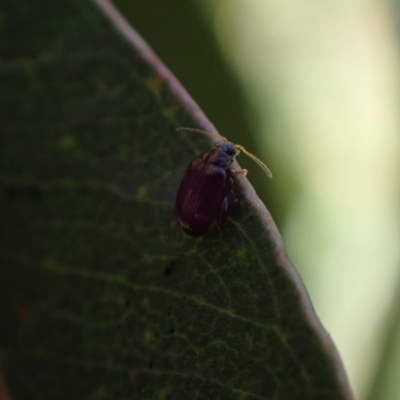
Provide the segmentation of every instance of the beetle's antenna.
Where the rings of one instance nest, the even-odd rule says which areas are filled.
[[[209,132],[207,132],[207,131],[195,128],[184,127],[180,127],[175,130],[177,131],[186,131],[200,133],[205,134],[209,134]]]
[[[210,133],[204,130],[199,129],[195,128],[184,127],[180,127],[175,130],[180,131],[185,131],[198,133],[205,134],[209,135]],[[226,142],[228,141],[226,138],[221,136],[222,140]]]
[[[233,146],[244,153],[259,165],[264,171],[267,175],[268,177],[272,178],[272,174],[271,172],[265,164],[259,159],[251,153],[246,150],[242,145],[236,144]]]
[[[268,177],[272,178],[272,174],[271,172],[265,164],[259,159],[251,153],[246,150],[242,145],[236,144],[233,146],[240,151],[242,151],[262,168],[267,175]],[[195,128],[185,127],[180,127],[175,130],[180,131],[185,131],[198,133],[205,134],[210,134],[207,131]],[[224,137],[221,137],[225,142],[229,141]]]

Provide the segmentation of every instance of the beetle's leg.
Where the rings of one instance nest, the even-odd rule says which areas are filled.
[[[267,175],[268,177],[272,178],[272,174],[271,172],[265,164],[259,159],[251,153],[247,151],[244,147],[238,144],[234,144],[233,146],[235,147],[237,151],[236,156],[242,151],[262,168]]]
[[[246,176],[248,172],[248,170],[247,169],[237,170],[239,171],[233,170],[231,169],[230,171],[235,175],[239,175]]]
[[[229,215],[229,195],[226,195],[223,199],[220,208],[218,212],[216,221],[219,228],[223,229],[226,223],[227,219]]]
[[[227,194],[228,200],[228,208],[232,205],[236,203],[238,201],[235,194],[233,186],[233,179],[231,178],[229,178],[228,185],[228,190]],[[246,170],[237,171],[241,174],[240,175],[247,173],[247,170]]]
[[[231,205],[235,204],[237,201],[233,188],[233,180],[230,176],[228,179],[227,177],[227,193],[222,202],[220,208],[218,212],[216,221],[219,228],[222,229],[225,225],[229,215],[229,210]]]

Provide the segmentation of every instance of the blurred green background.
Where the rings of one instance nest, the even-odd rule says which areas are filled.
[[[399,280],[400,252],[399,162],[400,156],[399,111],[399,38],[396,23],[397,5],[379,1],[329,0],[321,2],[286,0],[168,0],[115,0],[116,5],[184,85],[222,135],[244,146],[265,161],[275,176],[271,181],[243,155],[238,162],[249,170],[249,178],[274,218],[283,236],[289,256],[302,276],[318,315],[338,346],[352,385],[359,399],[400,399],[400,284]]]

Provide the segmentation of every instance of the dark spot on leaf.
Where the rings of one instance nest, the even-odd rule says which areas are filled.
[[[175,334],[175,330],[176,329],[172,328],[167,332],[171,335],[174,335]]]
[[[33,310],[31,304],[25,301],[24,301],[20,303],[19,302],[17,310],[18,316],[21,320],[26,320],[24,321],[31,319],[33,316]]]
[[[8,199],[13,200],[23,199],[27,199],[35,201],[41,201],[43,198],[41,189],[36,183],[31,183],[24,186],[20,186],[10,185],[5,186],[5,192]]]
[[[132,301],[130,299],[126,299],[124,303],[124,307],[127,308],[128,308],[132,305]]]
[[[301,297],[299,293],[295,293],[294,297],[293,295],[293,299],[296,303],[300,303],[301,299]]]
[[[154,368],[154,362],[152,361],[150,361],[147,367],[147,368],[151,370],[152,369]]]
[[[169,266],[165,268],[164,272],[164,276],[167,277],[171,276],[173,272],[173,268],[172,268]]]
[[[65,300],[61,301],[60,300],[58,307],[61,310],[67,309],[68,305],[68,302]]]
[[[171,276],[175,269],[176,264],[176,260],[175,259],[171,259],[168,265],[164,270],[164,276],[167,277]]]
[[[101,149],[100,148],[99,155],[101,157],[105,157],[111,155],[109,154],[114,154],[116,151],[116,146],[112,145],[108,145],[110,146],[105,147]]]
[[[83,80],[86,78],[87,74],[87,69],[85,63],[80,59],[75,59],[71,65],[70,66],[71,77],[76,80]]]
[[[136,379],[136,375],[134,371],[132,370],[128,372],[128,383],[133,386],[136,386],[137,381]]]
[[[17,197],[17,188],[15,186],[7,185],[4,188],[6,196],[9,200],[15,200]]]
[[[27,196],[31,199],[37,201],[42,200],[42,191],[40,187],[36,184],[34,183],[30,183],[32,184],[27,185],[26,190]]]

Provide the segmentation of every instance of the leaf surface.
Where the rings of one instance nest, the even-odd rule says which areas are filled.
[[[115,22],[111,22],[92,1],[36,0],[6,1],[1,7],[1,18],[0,115],[1,120],[0,175],[1,192],[0,353],[5,376],[13,398],[48,399],[308,399],[348,399],[352,397],[332,343],[315,317],[298,277],[284,255],[281,241],[272,220],[244,177],[234,184],[239,199],[223,232],[213,225],[209,232],[197,240],[185,235],[177,225],[174,213],[174,196],[190,160],[211,145],[207,136],[175,131],[180,126],[205,127],[216,140],[214,129],[179,84],[133,31],[118,19],[112,8],[105,11]]]

